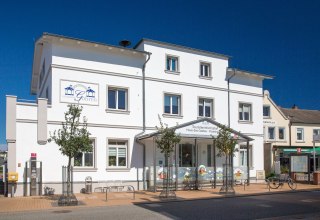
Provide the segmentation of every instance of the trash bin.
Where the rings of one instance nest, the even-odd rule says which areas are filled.
[[[92,178],[89,176],[85,178],[85,191],[86,193],[91,194],[92,192]]]
[[[316,185],[320,185],[320,171],[315,171],[313,174],[313,184]]]

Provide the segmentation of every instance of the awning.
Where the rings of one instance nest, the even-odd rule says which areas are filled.
[[[301,153],[313,153],[313,148],[311,147],[294,147],[290,148],[278,148],[281,149],[283,152],[288,153],[297,153],[298,149],[297,151],[297,148],[301,148]],[[320,154],[320,147],[315,147],[315,150],[317,154]]]

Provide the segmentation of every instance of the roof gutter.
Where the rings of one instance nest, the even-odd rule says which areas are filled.
[[[151,57],[151,53],[149,51],[147,54],[147,59],[144,63],[142,69],[142,99],[143,111],[142,128],[142,132],[138,133],[135,137],[135,140],[140,144],[143,146],[143,172],[142,176],[143,186],[143,190],[146,190],[146,169],[145,171],[146,163],[146,147],[145,143],[138,139],[139,136],[145,133],[146,129],[146,114],[145,95],[145,70],[147,62],[149,61]],[[139,179],[138,181],[138,187],[139,185]]]

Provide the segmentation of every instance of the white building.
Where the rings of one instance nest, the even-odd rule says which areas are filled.
[[[240,170],[244,177],[248,179],[247,168],[249,164],[249,177],[256,177],[256,170],[264,170],[263,159],[263,92],[262,85],[263,79],[271,79],[272,77],[260,74],[229,68],[228,63],[228,56],[172,44],[147,39],[143,39],[132,49],[93,42],[45,33],[35,43],[31,88],[31,93],[37,96],[37,103],[22,102],[14,96],[7,96],[6,135],[8,146],[8,170],[18,172],[19,178],[16,195],[29,195],[30,168],[29,164],[31,153],[36,153],[38,161],[42,161],[42,172],[38,171],[37,178],[42,180],[42,185],[38,185],[38,191],[45,186],[54,187],[59,194],[61,186],[61,167],[67,164],[67,158],[61,155],[58,147],[53,143],[46,143],[50,133],[60,128],[68,104],[75,103],[83,106],[83,114],[88,120],[88,128],[93,140],[94,149],[92,153],[85,153],[74,159],[74,171],[75,193],[84,187],[84,181],[87,176],[91,176],[94,182],[93,189],[98,185],[109,181],[120,180],[133,185],[138,189],[154,188],[154,183],[160,180],[164,171],[161,167],[164,160],[154,145],[155,126],[159,125],[158,114],[169,127],[178,125],[177,130],[183,138],[172,157],[174,180],[178,176],[177,187],[182,183],[185,172],[194,173],[194,167],[205,167],[205,173],[200,177],[216,184],[221,176],[223,160],[214,156],[215,152],[213,136],[217,134],[220,124],[229,125],[235,131],[235,138],[239,139],[239,151],[233,161],[234,166]],[[247,153],[247,143],[250,149]]]

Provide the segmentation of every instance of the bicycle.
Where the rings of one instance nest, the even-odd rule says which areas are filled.
[[[268,178],[269,186],[270,188],[275,189],[279,188],[281,185],[281,187],[285,184],[283,183],[287,183],[289,187],[293,190],[295,190],[297,188],[297,184],[293,179],[288,176],[290,175],[285,174],[281,174],[278,176],[270,177]]]

